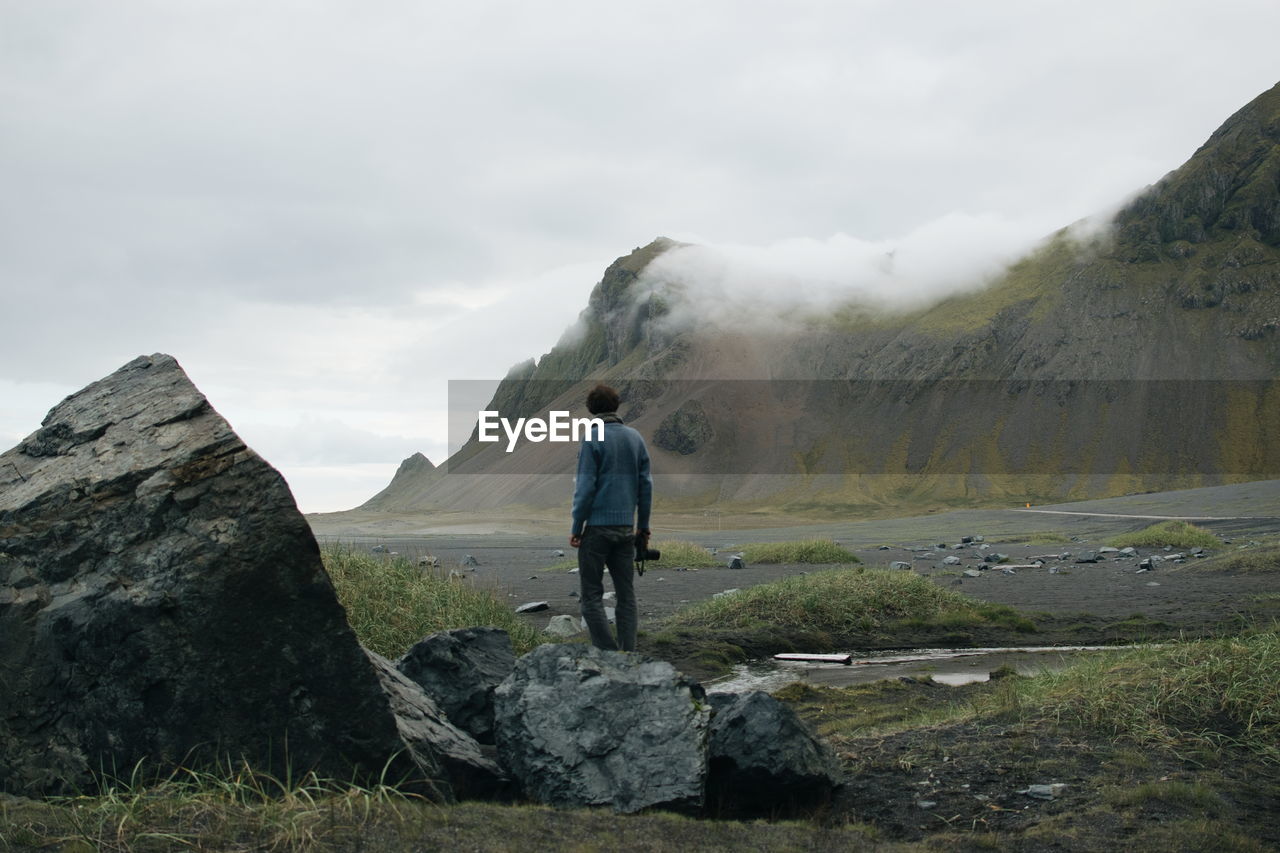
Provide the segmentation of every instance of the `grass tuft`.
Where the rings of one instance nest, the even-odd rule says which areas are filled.
[[[1158,523],[1137,531],[1116,536],[1109,540],[1108,544],[1116,548],[1133,547],[1157,548],[1167,546],[1178,548],[1212,548],[1221,547],[1221,540],[1209,531],[1188,522],[1175,520]]]
[[[1246,548],[1197,562],[1194,567],[1202,570],[1240,574],[1267,573],[1280,572],[1280,542],[1265,542],[1260,545]]]
[[[856,564],[861,562],[857,556],[830,540],[815,539],[772,543],[758,543],[745,546],[742,551],[744,561],[749,564],[816,564],[823,565],[846,564]]]
[[[1115,736],[1126,736],[1142,743],[1169,743],[1190,738],[1211,744],[1236,743],[1272,762],[1280,760],[1280,635],[1274,630],[1236,636],[1093,654],[1066,669],[1028,679],[1006,679],[992,697],[996,705],[1033,717],[1047,717]]]
[[[1034,630],[1034,625],[1009,607],[981,602],[940,587],[911,573],[860,569],[817,572],[747,588],[737,594],[696,603],[674,615],[668,623],[669,628],[717,628],[742,629],[773,628],[795,632],[818,632],[836,635],[865,632],[903,624],[913,627],[928,624],[954,628],[993,624],[1018,630]]]
[[[406,558],[367,554],[343,544],[327,544],[322,547],[322,558],[350,624],[362,644],[385,657],[396,659],[425,636],[444,630],[491,625],[503,629],[510,634],[516,654],[523,654],[546,640],[537,630],[520,619],[507,604],[497,598],[492,590],[474,587],[470,579],[450,577],[446,570],[417,567]]]

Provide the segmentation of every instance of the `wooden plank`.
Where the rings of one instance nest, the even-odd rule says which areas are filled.
[[[829,654],[787,653],[780,653],[773,656],[776,660],[804,661],[813,662],[838,663],[846,665],[850,665],[852,661],[852,654]]]

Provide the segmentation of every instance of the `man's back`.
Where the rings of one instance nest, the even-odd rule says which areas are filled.
[[[648,529],[651,508],[652,486],[649,457],[643,438],[636,430],[623,424],[615,417],[605,416],[604,439],[583,441],[580,446],[572,514],[574,535],[581,533],[584,526],[634,525],[641,529]]]

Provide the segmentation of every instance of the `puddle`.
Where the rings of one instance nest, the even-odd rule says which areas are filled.
[[[902,650],[855,655],[851,665],[793,661],[763,660],[737,666],[730,675],[721,680],[705,685],[708,692],[740,692],[750,690],[772,691],[795,681],[831,687],[843,687],[901,677],[926,678],[952,686],[989,680],[990,671],[1008,665],[1024,676],[1065,668],[1081,655],[1117,646],[1076,646],[1071,647],[1044,647]]]

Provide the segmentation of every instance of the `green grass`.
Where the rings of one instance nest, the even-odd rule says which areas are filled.
[[[901,625],[913,627],[929,624],[951,628],[983,625],[1009,627],[1018,630],[1034,630],[1034,626],[1010,607],[984,603],[942,588],[912,573],[857,569],[816,572],[748,588],[735,595],[697,603],[675,614],[667,623],[667,628],[774,629],[791,632],[853,634]]]
[[[659,550],[662,555],[660,560],[650,565],[651,568],[672,568],[676,567],[695,568],[707,568],[727,565],[727,558],[723,560],[717,555],[713,555],[705,548],[690,542],[678,541],[655,541],[651,542],[650,547]]]
[[[649,547],[660,551],[662,555],[660,560],[646,564],[649,570],[680,567],[687,568],[707,568],[723,566],[727,563],[727,559],[723,561],[704,547],[689,542],[676,540],[668,541],[652,540]],[[551,565],[543,571],[568,571],[578,567],[577,555],[571,558]]]
[[[1205,548],[1220,548],[1223,544],[1218,537],[1206,530],[1188,522],[1175,520],[1158,523],[1137,531],[1112,537],[1107,544],[1118,548],[1135,547],[1157,548],[1167,546],[1183,549],[1200,547]]]
[[[326,544],[322,549],[322,558],[352,627],[362,644],[385,657],[396,658],[425,636],[444,630],[481,626],[495,626],[509,632],[517,656],[547,640],[538,631],[523,621],[489,589],[475,587],[469,579],[451,578],[445,569],[422,569],[405,558],[366,554],[343,544]]]
[[[841,564],[856,564],[861,562],[857,556],[830,540],[815,539],[807,540],[749,544],[742,549],[743,560],[748,564],[818,564],[822,565]]]
[[[307,776],[297,781],[277,779],[244,766],[231,766],[208,772],[179,768],[166,778],[143,781],[139,767],[129,780],[106,780],[98,795],[0,802],[0,849],[46,848],[64,850],[300,850],[321,849],[341,839],[358,839],[371,822],[400,822],[412,811],[439,811],[440,807],[386,785],[362,787]]]
[[[1271,630],[1232,637],[1193,641],[1090,655],[1067,669],[1027,679],[1008,679],[993,695],[995,707],[1018,710],[1022,715],[1066,722],[1112,736],[1125,736],[1142,743],[1168,743],[1189,739],[1215,745],[1234,742],[1269,761],[1280,762],[1280,633]]]
[[[1280,572],[1280,542],[1265,542],[1259,546],[1246,548],[1197,562],[1194,568],[1210,571],[1217,571],[1242,574]]]
[[[827,828],[808,821],[740,822],[724,820],[700,820],[663,812],[618,816],[608,809],[576,809],[472,802],[443,806],[403,799],[393,792],[318,787],[302,790],[273,802],[223,791],[215,780],[205,789],[143,788],[108,798],[83,799],[64,804],[24,801],[12,807],[0,806],[0,849],[48,849],[63,852],[184,850],[251,851],[368,851],[477,850],[512,853],[534,850],[559,850],[592,853],[620,850],[677,853],[692,850],[737,851],[741,850],[808,851],[868,849],[877,831],[866,824],[847,823]]]

